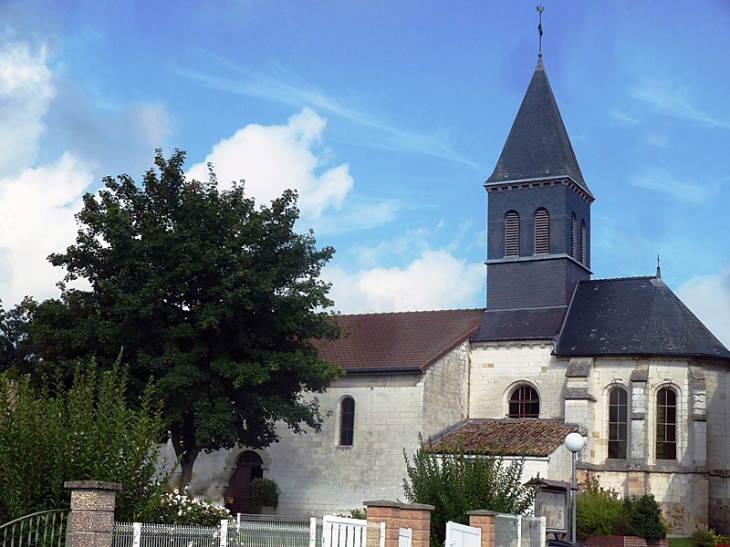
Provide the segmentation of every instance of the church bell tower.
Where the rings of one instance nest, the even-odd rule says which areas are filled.
[[[533,75],[494,171],[484,184],[488,197],[487,275],[487,312],[552,309],[560,316],[569,303],[577,281],[590,279],[590,205],[595,200],[584,180],[550,86],[540,55]]]

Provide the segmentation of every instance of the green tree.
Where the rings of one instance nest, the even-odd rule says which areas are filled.
[[[422,443],[411,461],[404,450],[408,477],[403,484],[405,496],[411,502],[433,505],[434,509],[431,516],[431,546],[436,547],[444,544],[446,522],[451,521],[468,525],[468,510],[488,510],[505,513],[528,514],[532,511],[534,500],[537,491],[536,487],[522,484],[521,479],[525,461],[519,458],[508,463],[502,456],[489,455],[479,450],[467,453],[461,446],[453,450],[443,444],[439,447]]]
[[[0,492],[0,523],[40,510],[68,507],[70,492],[62,485],[69,480],[98,480],[121,483],[123,488],[117,495],[115,512],[118,520],[130,521],[156,503],[160,490],[156,469],[159,453],[159,440],[163,430],[160,412],[153,403],[151,384],[146,388],[136,410],[131,409],[126,391],[127,382],[126,371],[117,366],[100,374],[93,363],[85,370],[78,366],[69,389],[58,377],[54,382],[42,381],[40,388],[33,388],[29,374],[12,381],[9,373],[0,374]]]
[[[27,297],[21,303],[6,311],[0,302],[0,372],[8,370],[15,370],[17,374],[30,372],[31,357],[29,351],[27,336],[27,324],[29,319],[28,310],[35,304],[31,298]]]
[[[90,290],[74,289],[62,283],[62,298],[34,305],[29,331],[36,352],[41,358],[61,361],[92,355],[103,365],[113,361],[113,352],[122,347],[137,389],[154,375],[164,404],[164,417],[182,468],[181,485],[188,484],[198,453],[242,445],[263,448],[276,440],[275,423],[280,420],[297,433],[307,426],[318,430],[323,422],[317,399],[304,394],[322,392],[338,374],[340,369],[318,357],[313,340],[332,340],[339,336],[338,326],[326,309],[333,304],[327,297],[329,286],[319,279],[320,271],[335,251],[328,246],[317,250],[313,232],[295,233],[295,224],[299,216],[295,192],[287,191],[268,206],[256,206],[254,200],[245,196],[243,184],[234,183],[230,190],[219,190],[211,167],[208,182],[187,181],[183,170],[184,152],[176,151],[167,161],[158,149],[154,168],[148,170],[140,187],[127,175],[104,179],[105,187],[97,195],[87,194],[77,220],[80,226],[75,245],[49,257],[52,264],[66,268],[65,284],[81,278],[89,282]]]

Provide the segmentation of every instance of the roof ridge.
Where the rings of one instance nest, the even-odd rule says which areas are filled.
[[[624,277],[606,278],[602,278],[585,280],[581,280],[580,283],[588,283],[600,281],[609,281],[632,280],[640,280],[644,279],[648,280],[652,279],[656,279],[656,276],[652,275],[647,275],[645,276],[630,276]]]
[[[411,314],[432,313],[459,312],[476,312],[478,311],[483,312],[487,309],[482,307],[478,307],[476,308],[456,308],[436,310],[417,310],[401,311],[379,312],[349,313],[339,313],[337,317],[370,316],[393,315],[402,315]]]

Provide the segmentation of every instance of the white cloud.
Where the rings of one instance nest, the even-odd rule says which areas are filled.
[[[344,313],[388,312],[478,307],[484,304],[476,301],[483,290],[485,273],[483,264],[469,264],[464,260],[456,258],[447,252],[424,250],[417,259],[404,268],[375,268],[350,274],[338,267],[326,267],[322,277],[332,283],[331,297],[335,302],[335,309]]]
[[[362,144],[373,147],[431,156],[469,166],[481,171],[481,167],[453,149],[447,135],[417,133],[398,128],[364,111],[359,110],[298,81],[290,74],[285,74],[275,77],[249,72],[237,65],[215,56],[207,55],[206,59],[223,67],[213,73],[182,69],[177,70],[179,74],[209,88],[263,99],[297,107],[308,105],[346,121],[363,130],[359,137]],[[221,76],[226,71],[230,71],[232,77]]]
[[[728,123],[710,117],[695,106],[688,86],[683,85],[674,78],[669,76],[648,76],[643,78],[634,85],[630,92],[630,96],[647,103],[666,115],[725,128],[730,127]]]
[[[9,43],[0,46],[0,138],[3,148],[0,158],[0,177],[15,176],[35,160],[38,149],[38,142],[43,130],[42,117],[45,113],[54,93],[51,81],[52,75],[46,64],[46,51],[44,46],[33,52],[27,43]]]
[[[38,300],[58,295],[55,285],[64,275],[63,271],[52,266],[46,259],[50,253],[62,251],[75,240],[76,226],[74,215],[81,207],[80,197],[93,179],[91,169],[66,152],[55,164],[24,170],[18,177],[0,179],[0,293],[5,308],[11,307],[26,295],[32,295]]]
[[[711,184],[701,185],[678,181],[672,177],[671,173],[665,169],[654,167],[644,167],[641,172],[631,179],[631,184],[640,187],[665,193],[670,195],[679,201],[700,204],[705,202],[715,190],[715,185]]]
[[[706,276],[695,276],[683,284],[677,289],[676,293],[690,309],[713,333],[726,347],[730,348],[730,268],[727,268],[720,273]]]
[[[267,203],[279,196],[287,189],[296,189],[299,194],[299,207],[303,216],[309,220],[317,220],[328,207],[340,208],[346,195],[354,187],[348,164],[343,164],[321,171],[326,162],[327,151],[319,149],[326,120],[307,107],[299,113],[291,117],[286,125],[264,126],[253,124],[237,131],[232,137],[217,144],[203,162],[192,166],[188,172],[190,179],[207,180],[207,162],[212,163],[222,189],[235,180],[245,179],[246,194],[255,197],[259,203]]]

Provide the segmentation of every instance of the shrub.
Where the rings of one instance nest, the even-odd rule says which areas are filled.
[[[579,490],[576,502],[576,528],[578,537],[586,537],[594,535],[611,535],[615,533],[623,508],[623,504],[617,492],[610,489],[606,489],[601,486],[597,477],[593,476],[587,476],[585,482],[579,483]]]
[[[126,396],[127,378],[126,370],[117,364],[111,371],[98,373],[93,362],[87,366],[77,365],[71,386],[67,388],[57,375],[53,382],[43,378],[40,389],[34,388],[29,375],[12,382],[8,373],[0,374],[0,463],[0,523],[37,511],[69,507],[70,493],[63,485],[68,480],[98,480],[122,484],[122,490],[117,493],[115,519],[130,522],[162,493],[156,467],[163,430],[159,408],[153,402],[152,384],[148,385],[141,400],[136,402],[138,410],[133,410]]]
[[[177,490],[162,495],[156,505],[148,508],[146,512],[139,519],[147,523],[159,524],[182,525],[195,526],[217,526],[221,520],[229,518],[230,514],[226,508],[214,505],[210,501],[191,496],[185,492],[181,493]]]
[[[537,489],[533,486],[522,485],[521,478],[525,462],[521,458],[507,464],[502,456],[487,455],[483,452],[466,453],[462,446],[452,447],[442,444],[437,451],[422,443],[411,461],[404,452],[408,477],[403,484],[405,496],[411,502],[434,505],[431,517],[431,546],[436,547],[444,545],[446,521],[468,524],[468,511],[482,509],[505,513],[524,514],[531,512]]]
[[[254,478],[250,484],[250,504],[253,506],[263,506],[278,507],[279,499],[279,490],[277,485],[273,480],[264,478]]]
[[[648,541],[654,541],[665,538],[667,534],[667,525],[662,515],[661,508],[655,499],[653,495],[646,494],[640,497],[635,496],[630,498],[626,498],[623,503],[622,514],[620,519],[618,528],[620,534],[642,537]]]
[[[730,543],[730,538],[725,536],[716,534],[713,529],[709,529],[705,526],[701,528],[697,523],[695,526],[695,531],[690,538],[692,547],[716,547],[720,545],[725,545]]]

